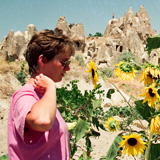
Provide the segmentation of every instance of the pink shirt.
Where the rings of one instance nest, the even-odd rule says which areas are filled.
[[[65,160],[69,160],[69,143],[68,128],[58,109],[56,109],[56,118],[54,123],[52,127],[49,131],[43,132],[35,131],[27,128],[26,130],[25,125],[25,120],[26,116],[30,111],[34,103],[38,101],[41,97],[41,95],[36,92],[33,86],[29,84],[26,84],[26,85],[19,89],[12,97],[11,103],[8,120],[8,152],[10,160]]]

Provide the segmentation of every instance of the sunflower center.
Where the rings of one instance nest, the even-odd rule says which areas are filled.
[[[132,66],[129,64],[125,62],[126,63],[124,63],[120,66],[120,70],[127,73],[131,73],[133,70]]]
[[[92,75],[93,79],[95,75],[95,72],[93,68],[92,70]]]
[[[150,96],[153,97],[156,95],[151,91],[153,91],[150,87],[149,92]]]
[[[117,125],[116,122],[117,121],[110,121],[109,124],[109,128],[114,129],[115,129]]]
[[[128,139],[128,144],[132,146],[135,146],[137,144],[137,140],[135,138],[132,138]]]

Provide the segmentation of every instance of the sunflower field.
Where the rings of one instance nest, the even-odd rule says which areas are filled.
[[[135,159],[150,160],[156,160],[160,159],[160,142],[159,144],[160,136],[159,138],[160,130],[160,68],[158,62],[159,53],[158,52],[157,57],[155,64],[152,64],[148,62],[145,64],[138,64],[133,60],[129,58],[116,64],[115,74],[119,79],[129,81],[135,78],[138,70],[141,70],[140,83],[144,83],[144,87],[141,94],[142,100],[134,100],[134,105],[131,105],[129,101],[124,98],[128,105],[124,108],[113,106],[106,112],[104,112],[101,106],[102,101],[104,96],[110,99],[112,95],[115,91],[121,92],[118,88],[114,89],[109,89],[107,94],[105,95],[104,89],[99,82],[98,70],[93,61],[91,60],[87,71],[85,71],[89,73],[94,86],[94,90],[86,91],[82,94],[80,90],[78,89],[77,84],[78,81],[73,81],[68,84],[64,87],[57,89],[57,102],[59,105],[59,109],[68,125],[70,134],[71,141],[70,145],[71,151],[71,158],[72,160],[78,148],[81,148],[82,153],[78,158],[80,160],[91,160],[92,158],[91,154],[92,150],[91,137],[96,137],[100,136],[99,129],[100,128],[106,131],[113,132],[118,130],[122,131],[115,139],[113,143],[110,147],[106,155],[102,156],[101,159],[111,160],[118,159],[118,157],[123,157],[124,155]],[[150,56],[151,51],[160,47],[160,36],[153,37],[148,37],[146,45],[146,51],[148,52],[148,56]],[[129,126],[134,120],[138,120],[140,124],[144,129],[140,131],[132,130]],[[82,148],[77,143],[80,139],[84,139],[86,148]],[[142,120],[146,120],[149,124],[147,130],[143,125]],[[116,115],[124,117],[124,121],[119,121],[113,116],[118,116]]]

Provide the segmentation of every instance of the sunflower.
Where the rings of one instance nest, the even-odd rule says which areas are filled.
[[[97,86],[97,82],[99,81],[97,71],[97,67],[95,67],[95,63],[94,62],[93,63],[91,59],[88,69],[89,68],[90,69],[85,72],[91,72],[91,76],[92,82],[94,86],[95,89]]]
[[[150,129],[150,133],[152,133],[157,134],[155,133],[160,134],[160,116],[159,115],[151,119]]]
[[[135,78],[136,76],[136,71],[133,66],[129,63],[127,62],[121,62],[123,61],[119,62],[120,63],[115,65],[115,66],[119,66],[119,67],[115,69],[115,75],[117,76],[122,80],[131,80]]]
[[[125,140],[123,140],[118,144],[120,144],[119,148],[124,147],[123,150],[124,154],[129,154],[127,155],[131,156],[129,155],[136,156],[139,154],[137,153],[142,154],[143,154],[144,151],[146,147],[146,142],[143,141],[142,138],[139,134],[135,134],[133,133],[130,135],[123,136],[121,137]]]
[[[142,73],[140,77],[140,82],[144,81],[144,85],[146,86],[147,84],[151,84],[155,81],[153,80],[156,80],[160,78],[160,73],[159,68],[153,68],[150,66],[148,66]]]
[[[112,117],[108,118],[108,119],[105,123],[106,129],[107,127],[109,131],[112,132],[117,131],[117,130],[119,127],[120,122],[115,119],[117,118],[113,118]]]
[[[152,108],[155,108],[155,105],[156,107],[158,100],[159,102],[160,96],[158,93],[157,89],[155,88],[156,84],[154,83],[153,83],[147,87],[144,87],[146,88],[141,90],[145,92],[140,95],[141,97],[145,97],[145,100],[144,98],[143,102],[144,104],[147,100],[148,101],[148,105]]]

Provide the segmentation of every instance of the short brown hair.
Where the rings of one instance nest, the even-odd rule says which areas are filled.
[[[51,60],[58,54],[63,52],[67,49],[69,49],[71,55],[74,55],[75,51],[75,47],[73,42],[71,39],[60,33],[58,34],[56,33],[52,30],[46,30],[38,32],[34,35],[33,35],[29,43],[28,44],[25,55],[26,61],[28,62],[29,68],[29,74],[36,73],[36,70],[39,56],[42,54],[46,61],[47,62]]]

